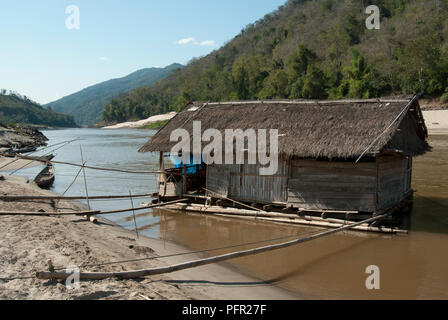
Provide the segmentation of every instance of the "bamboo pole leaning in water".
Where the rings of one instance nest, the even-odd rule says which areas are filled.
[[[349,229],[360,224],[368,223],[383,219],[390,214],[384,214],[379,216],[378,216],[332,230],[323,232],[310,236],[282,243],[260,247],[258,248],[235,252],[217,256],[182,263],[169,266],[149,269],[145,269],[133,271],[115,272],[81,272],[79,275],[80,279],[89,280],[100,280],[110,278],[126,279],[137,278],[168,273],[197,267],[209,264],[216,263],[236,258],[258,254],[265,252],[281,249],[316,239]],[[60,272],[54,272],[37,272],[35,276],[39,279],[55,279],[66,280],[72,273]]]

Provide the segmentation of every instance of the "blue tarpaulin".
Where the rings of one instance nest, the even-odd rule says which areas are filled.
[[[192,153],[191,155],[190,153],[190,164],[186,164],[187,167],[188,165],[188,168],[184,168],[183,173],[196,174],[197,172],[197,166],[195,166],[195,165]],[[182,157],[180,157],[172,156],[171,159],[175,167],[175,168],[179,168],[183,166],[184,166]],[[198,164],[199,168],[202,164],[202,158],[201,160],[201,164]]]

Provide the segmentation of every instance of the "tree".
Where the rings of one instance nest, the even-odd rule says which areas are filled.
[[[278,69],[276,70],[272,70],[267,78],[263,81],[263,89],[260,91],[259,98],[263,99],[278,98],[287,98],[289,94],[289,90],[288,75],[286,71],[282,69]]]
[[[318,59],[316,53],[310,49],[303,45],[299,45],[298,50],[292,54],[289,60],[290,90],[289,98],[322,98],[326,97],[326,88],[327,80],[324,74],[318,66],[317,67]]]
[[[318,68],[314,65],[310,65],[304,78],[302,90],[302,97],[308,99],[323,99],[327,97],[326,90],[326,84],[327,80],[323,72]]]
[[[289,65],[290,77],[295,78],[300,77],[306,73],[309,65],[317,61],[317,56],[314,51],[302,44],[298,46],[298,50],[291,55],[289,59]]]
[[[237,95],[238,99],[250,99],[257,98],[260,91],[263,87],[263,81],[269,74],[266,68],[264,59],[259,55],[252,56],[248,55],[243,55],[238,58],[233,65],[232,70],[232,77],[235,91]]]
[[[335,93],[333,90],[332,94],[333,98],[339,98],[346,96],[352,98],[368,98],[373,96],[374,90],[371,84],[371,77],[373,72],[366,62],[364,56],[357,50],[352,48],[351,51],[352,58],[349,67],[344,68],[345,76],[341,84],[338,89],[335,97],[334,97]]]
[[[438,44],[438,40],[433,36],[427,36],[419,39],[409,41],[407,45],[398,50],[397,61],[400,79],[403,91],[408,92],[424,91],[428,94],[432,95],[437,94],[441,94],[447,86],[448,70],[448,63],[447,54],[442,52]]]

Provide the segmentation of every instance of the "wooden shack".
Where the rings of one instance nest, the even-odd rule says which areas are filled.
[[[417,97],[329,101],[291,100],[202,103],[191,103],[184,108],[141,148],[140,152],[160,152],[163,161],[163,154],[169,154],[176,142],[170,141],[171,132],[180,127],[192,133],[193,121],[201,121],[202,129],[214,128],[224,133],[224,129],[279,129],[279,159],[277,172],[273,175],[259,175],[260,164],[222,164],[200,165],[195,175],[183,174],[182,168],[165,169],[161,160],[161,168],[166,174],[160,174],[160,197],[189,196],[193,202],[208,201],[207,205],[216,203],[234,207],[244,205],[265,210],[279,210],[292,213],[305,212],[317,215],[351,213],[351,217],[371,215],[388,210],[399,211],[408,206],[413,192],[411,186],[412,158],[429,150],[426,140],[427,131]],[[196,183],[189,183],[193,178]]]

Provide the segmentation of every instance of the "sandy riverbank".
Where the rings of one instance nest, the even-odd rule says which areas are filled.
[[[94,264],[131,259],[159,256],[176,253],[185,252],[185,249],[173,243],[144,237],[136,240],[135,233],[126,230],[104,219],[98,224],[93,224],[76,216],[46,217],[0,216],[0,279],[0,299],[162,299],[298,299],[297,295],[245,275],[224,264],[215,264],[178,272],[163,276],[150,277],[139,281],[130,280],[120,281],[112,279],[99,281],[81,282],[80,290],[68,290],[63,282],[37,280],[33,276],[36,270],[46,270],[45,260],[52,259],[55,266]],[[48,201],[34,202],[8,202],[0,201],[0,211],[37,211],[41,209],[48,212],[53,210],[73,211],[85,209],[82,203],[65,201],[55,202]],[[161,259],[149,260],[124,264],[82,268],[83,271],[113,271],[130,270],[167,265],[198,258],[190,255]],[[7,176],[5,181],[0,181],[0,195],[40,195],[53,193],[39,189],[32,183],[27,183],[24,178]],[[5,278],[26,277],[32,277],[28,279],[5,280]]]
[[[41,162],[25,160],[23,159],[19,159],[0,157],[0,172],[3,171],[5,172],[10,171],[28,168],[38,166],[42,164]]]
[[[424,117],[427,128],[430,135],[435,135],[448,134],[448,110],[431,110],[429,111],[424,111],[422,112]]]
[[[158,122],[162,121],[169,120],[175,116],[177,112],[170,112],[170,113],[159,115],[153,116],[146,119],[141,120],[133,122],[127,122],[121,123],[114,125],[105,127],[102,129],[113,129],[134,128],[138,128]]]

